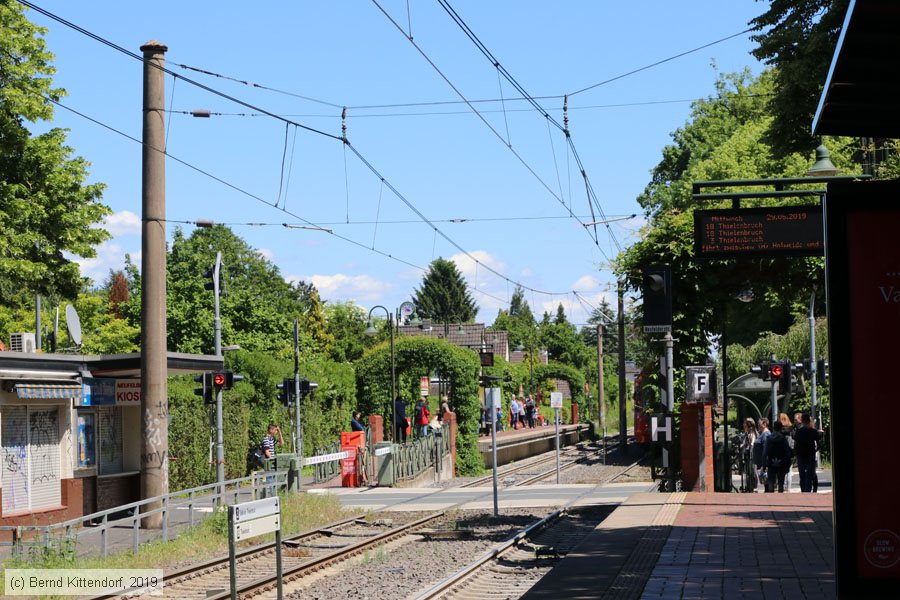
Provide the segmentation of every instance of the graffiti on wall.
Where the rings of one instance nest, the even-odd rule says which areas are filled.
[[[41,483],[49,481],[59,480],[59,438],[58,413],[57,409],[30,411],[29,417],[31,456],[31,483]]]

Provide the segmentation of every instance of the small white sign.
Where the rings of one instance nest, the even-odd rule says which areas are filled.
[[[486,400],[487,406],[492,406],[494,410],[501,408],[502,396],[502,392],[501,388],[485,388]]]
[[[246,521],[272,515],[276,515],[280,513],[279,497],[268,498],[234,505],[234,521],[239,522]]]
[[[130,380],[116,380],[115,389],[115,393],[116,405],[135,406],[140,406],[141,402],[141,379],[132,379]]]
[[[374,456],[381,456],[389,454],[392,452],[392,448],[390,446],[386,446],[384,447],[375,449],[374,452]]]
[[[550,404],[551,408],[563,408],[563,394],[560,392],[551,392],[550,397]]]
[[[234,523],[234,540],[239,541],[279,530],[280,526],[280,515],[276,514],[246,521]]]

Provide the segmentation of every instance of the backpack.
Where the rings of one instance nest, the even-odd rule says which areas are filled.
[[[789,465],[791,452],[787,439],[782,435],[775,437],[774,435],[769,438],[768,443],[767,458],[768,466],[778,468]]]
[[[247,472],[259,469],[264,467],[265,463],[265,452],[261,443],[248,449],[247,460]]]

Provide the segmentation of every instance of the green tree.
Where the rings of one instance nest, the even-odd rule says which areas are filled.
[[[768,102],[769,111],[773,116],[771,123],[767,126],[766,141],[779,157],[790,153],[807,151],[818,145],[809,131],[825,81],[849,0],[771,0],[768,11],[751,21],[751,27],[760,33],[752,38],[759,45],[752,52],[755,57],[774,68],[774,90]]]
[[[318,329],[319,340],[308,333],[306,315],[310,314],[312,286],[303,282],[291,283],[285,281],[278,268],[228,228],[219,224],[211,228],[196,229],[187,237],[180,228],[175,230],[167,262],[167,319],[169,348],[174,351],[194,353],[212,353],[214,346],[214,293],[203,286],[211,280],[203,274],[214,265],[217,252],[222,251],[220,314],[222,322],[222,345],[236,344],[247,350],[272,353],[284,359],[293,355],[292,331],[294,318],[301,322],[300,346],[305,356],[317,353],[328,338],[323,328]],[[130,297],[121,310],[132,325],[140,326],[140,276],[130,259],[125,260]],[[312,320],[321,324],[320,316]]]
[[[96,227],[110,211],[100,200],[103,184],[86,185],[88,162],[80,157],[73,157],[73,149],[65,145],[66,130],[54,128],[40,135],[32,135],[26,126],[26,122],[50,121],[53,116],[52,102],[65,95],[64,89],[52,87],[53,55],[47,50],[43,36],[46,30],[36,26],[26,19],[21,6],[14,2],[0,2],[0,302],[7,303],[21,288],[46,295],[57,293],[66,298],[75,298],[81,286],[78,264],[71,257],[93,257],[96,253],[95,246],[110,236],[106,231]]]
[[[618,342],[615,325],[616,321],[615,312],[611,307],[606,299],[602,298],[599,305],[593,309],[587,321],[587,325],[583,326],[580,332],[581,337],[585,345],[591,348],[596,348],[597,342],[597,325],[603,325],[603,344],[604,352],[612,353],[617,352]]]
[[[517,285],[511,298],[509,310],[500,309],[491,329],[497,331],[507,331],[510,348],[514,349],[519,346],[528,347],[537,343],[537,329],[533,314],[524,294],[524,289]]]
[[[327,354],[335,341],[334,337],[328,329],[325,316],[324,305],[321,300],[318,291],[313,287],[306,296],[303,319],[306,331],[314,341],[318,352]]]
[[[590,362],[591,352],[583,343],[577,331],[576,327],[567,321],[563,312],[561,321],[556,320],[542,324],[540,331],[540,341],[549,353],[552,360],[580,369],[588,368]],[[558,310],[557,316],[561,316]]]
[[[454,262],[437,257],[429,266],[429,271],[425,274],[421,286],[415,290],[414,299],[419,315],[443,324],[471,322],[475,318],[478,309],[468,289],[466,282]]]
[[[675,348],[677,364],[703,364],[708,354],[710,337],[726,329],[733,339],[753,339],[762,330],[785,331],[792,321],[792,313],[804,305],[813,284],[823,284],[823,261],[820,257],[716,261],[702,264],[693,257],[693,210],[699,207],[690,195],[693,181],[708,180],[800,176],[808,167],[812,155],[794,154],[778,157],[764,139],[771,118],[763,100],[772,90],[772,74],[765,73],[755,80],[745,73],[721,77],[717,85],[718,96],[694,103],[691,121],[673,134],[673,143],[663,150],[663,158],[654,170],[650,184],[639,198],[648,220],[640,241],[628,248],[617,260],[616,269],[632,289],[639,290],[642,265],[667,262],[672,265],[674,286],[673,317],[674,335],[679,341]],[[855,170],[849,159],[853,149],[849,139],[833,138],[828,141],[834,162],[848,173]],[[757,300],[748,306],[739,306],[734,297],[748,282],[752,284]],[[703,208],[722,207],[725,203],[709,202]]]
[[[370,347],[376,343],[374,337],[365,335],[366,323],[366,311],[351,300],[346,302],[329,302],[324,309],[327,332],[334,340],[329,351],[329,355],[332,360],[339,362],[351,362],[360,358],[366,348]]]

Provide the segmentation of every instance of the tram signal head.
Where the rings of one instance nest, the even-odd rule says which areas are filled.
[[[225,372],[215,372],[212,376],[213,385],[217,388],[224,388],[226,383],[227,377]]]

